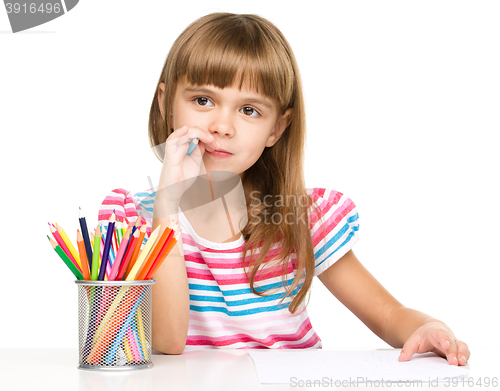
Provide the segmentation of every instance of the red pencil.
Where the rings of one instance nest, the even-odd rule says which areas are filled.
[[[119,271],[117,275],[116,280],[119,281],[123,280],[128,264],[129,263],[135,247],[138,241],[138,238],[140,234],[140,230],[136,229],[129,245],[125,254],[122,262],[121,263]]]
[[[56,240],[60,247],[76,267],[80,272],[81,273],[82,271],[78,264],[72,255],[61,236],[55,227],[49,223],[50,230],[53,236]]]

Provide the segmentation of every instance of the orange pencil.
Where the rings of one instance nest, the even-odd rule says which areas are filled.
[[[171,221],[168,226],[164,230],[161,238],[162,242],[158,244],[155,248],[154,253],[146,260],[141,268],[137,274],[137,280],[140,280],[145,277],[147,273],[158,258],[159,256],[173,236],[177,227],[177,221]]]
[[[166,241],[174,230],[170,227],[175,224],[171,221],[168,226],[164,229],[160,238],[156,242],[154,247],[148,255],[140,268],[137,273],[136,280],[140,280],[146,274],[142,272],[148,270],[152,264],[153,264],[164,245]]]
[[[81,234],[79,229],[77,229],[77,242],[80,258],[82,265],[82,273],[84,277],[85,280],[90,280],[90,275],[88,261],[86,253],[85,245],[82,234]]]
[[[140,230],[140,234],[135,247],[125,274],[125,276],[127,276],[134,265],[136,261],[143,242],[144,237],[147,231],[147,224],[143,224],[143,225]]]
[[[146,280],[148,280],[152,278],[158,269],[167,257],[171,250],[176,244],[178,241],[181,234],[179,230],[172,239],[163,253],[148,272],[144,278]]]

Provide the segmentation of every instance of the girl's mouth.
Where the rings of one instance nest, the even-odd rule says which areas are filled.
[[[222,158],[228,158],[233,155],[232,154],[227,152],[217,151],[209,151],[207,148],[206,152],[215,157]]]

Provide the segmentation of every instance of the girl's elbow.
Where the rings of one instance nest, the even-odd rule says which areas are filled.
[[[153,342],[153,348],[158,351],[164,354],[171,355],[179,355],[183,353],[186,344],[185,341],[177,340],[179,341],[173,341],[169,343],[160,344],[154,344]]]

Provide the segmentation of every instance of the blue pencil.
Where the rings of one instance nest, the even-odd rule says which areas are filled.
[[[199,138],[197,136],[197,138],[192,140],[189,146],[187,153],[187,155],[190,155],[191,153],[194,149],[198,143]]]
[[[98,279],[100,281],[104,281],[105,274],[110,250],[111,242],[113,235],[114,227],[116,218],[114,210],[110,218],[107,230],[107,234],[102,257]]]
[[[93,254],[89,236],[85,217],[83,213],[79,207],[79,220],[83,238],[84,240],[85,248],[89,266],[90,270],[92,270],[92,260]]]

